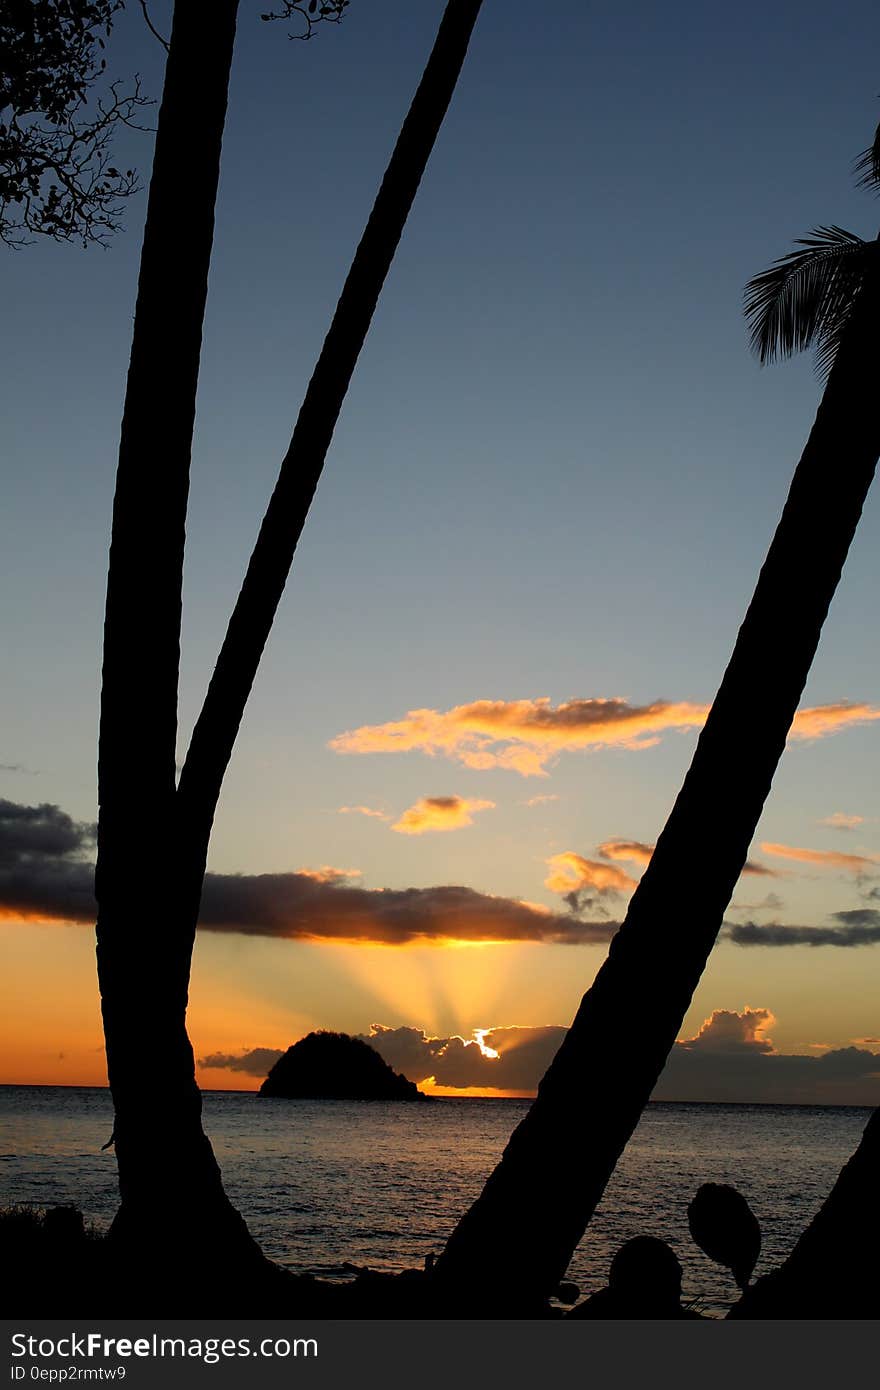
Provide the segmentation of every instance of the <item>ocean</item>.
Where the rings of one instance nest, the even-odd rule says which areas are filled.
[[[440,1099],[429,1105],[271,1100],[248,1093],[212,1092],[204,1095],[204,1122],[222,1168],[227,1191],[266,1253],[281,1264],[327,1278],[346,1278],[345,1264],[388,1270],[421,1267],[427,1254],[439,1253],[457,1218],[478,1192],[529,1102],[510,1100]],[[762,1226],[763,1246],[756,1274],[768,1271],[785,1257],[857,1145],[871,1111],[863,1108],[659,1103],[649,1105],[572,1260],[568,1276],[587,1294],[605,1284],[610,1259],[622,1242],[637,1234],[658,1235],[671,1243],[684,1267],[683,1295],[707,1315],[722,1316],[737,1295],[731,1276],[700,1253],[688,1233],[686,1208],[697,1187],[705,1181],[732,1183],[747,1197]],[[74,1203],[97,1225],[109,1223],[116,1206],[116,1167],[112,1152],[100,1152],[111,1132],[112,1108],[107,1089],[0,1086],[0,1205]],[[578,1181],[564,1154],[559,1159],[559,1182]],[[486,1277],[496,1288],[504,1270],[486,1270]]]

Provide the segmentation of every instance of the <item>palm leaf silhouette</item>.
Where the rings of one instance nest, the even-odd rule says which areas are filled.
[[[854,162],[853,171],[858,176],[857,185],[863,187],[872,187],[880,190],[880,125],[878,125],[872,145],[862,152]]]
[[[797,240],[796,245],[804,249],[791,252],[748,281],[744,297],[744,311],[750,326],[750,345],[763,364],[808,348],[815,343],[817,369],[824,378],[833,363],[842,334],[869,267],[876,243],[867,243],[854,234],[834,225],[817,228],[811,237]]]

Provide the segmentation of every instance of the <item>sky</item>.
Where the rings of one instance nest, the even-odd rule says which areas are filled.
[[[436,1093],[531,1092],[596,971],[683,779],[777,520],[822,390],[807,357],[763,370],[750,355],[741,304],[744,282],[823,223],[875,236],[878,209],[850,172],[878,123],[876,7],[859,0],[834,13],[819,3],[616,5],[488,0],[361,356],[240,734],[216,819],[191,988],[190,1031],[206,1088],[255,1088],[272,1057],[314,1027],[372,1037],[391,1063]],[[5,654],[0,711],[0,929],[3,933],[2,1082],[100,1084],[106,1081],[90,921],[101,632],[114,473],[145,199],[138,195],[109,250],[38,244],[3,256],[5,426],[0,545],[0,626]],[[309,374],[443,9],[433,0],[353,0],[344,22],[301,44],[242,4],[224,150],[194,447],[185,586],[179,753],[182,757]],[[880,505],[871,494],[744,874],[657,1094],[672,1099],[880,1101],[880,810],[875,789],[880,736],[880,657],[874,640]],[[109,68],[159,95],[164,54],[130,4],[107,45]],[[162,914],[163,828],[143,850],[144,885]],[[118,152],[148,175],[151,136],[129,132]],[[166,32],[171,5],[155,2],[151,18]],[[742,720],[761,719],[760,687]]]

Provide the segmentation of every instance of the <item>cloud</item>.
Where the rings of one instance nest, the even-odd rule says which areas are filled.
[[[411,710],[403,720],[363,727],[340,734],[329,745],[340,753],[402,752],[417,749],[432,755],[442,754],[477,770],[505,767],[525,775],[545,775],[545,765],[561,751],[577,748],[619,746],[642,749],[656,743],[658,734],[672,728],[700,727],[705,720],[706,707],[660,700],[644,706],[633,706],[621,698],[572,700],[553,707],[547,697],[532,700],[504,701],[479,700],[444,712],[430,709]]]
[[[659,1100],[801,1103],[876,1104],[880,1097],[880,1053],[871,1050],[877,1039],[856,1039],[857,1045],[839,1048],[823,1047],[821,1056],[777,1053],[768,1034],[775,1020],[770,1009],[746,1007],[741,1011],[717,1009],[705,1020],[694,1036],[676,1042],[652,1098]],[[455,1090],[476,1089],[533,1093],[567,1033],[563,1026],[498,1026],[473,1030],[470,1036],[434,1036],[414,1026],[391,1027],[376,1023],[361,1038],[377,1049],[390,1066],[421,1086],[433,1078],[435,1085]],[[264,1058],[274,1060],[282,1050],[256,1049],[237,1057],[219,1053],[200,1060],[200,1065],[224,1066],[256,1075],[265,1075]],[[609,1051],[625,1041],[608,1038]]]
[[[622,892],[633,892],[637,881],[621,869],[595,859],[587,859],[568,848],[566,852],[551,856],[546,862],[550,871],[544,881],[545,888],[563,894],[564,898],[569,899],[583,890],[588,890],[602,897],[606,895],[618,895]]]
[[[728,910],[737,912],[748,911],[777,911],[784,906],[783,899],[777,894],[771,891],[761,901],[750,903],[731,903]]]
[[[650,862],[655,847],[653,844],[637,841],[614,839],[598,845],[598,852],[601,857],[617,861],[628,861],[639,864],[644,867]],[[779,877],[781,872],[753,859],[747,859],[742,870],[743,876]]]
[[[207,874],[199,923],[203,929],[294,939],[379,943],[393,945],[444,941],[588,943],[608,941],[613,930],[612,923],[581,921],[511,899],[481,894],[469,888],[454,885],[423,888],[371,890],[346,884],[319,882],[297,874],[273,874],[246,876]]]
[[[598,853],[603,858],[633,862],[646,866],[651,859],[655,845],[637,841],[613,839],[598,845]]]
[[[357,871],[328,866],[291,873],[248,875],[206,873],[199,921],[200,929],[296,940],[360,942],[394,945],[454,941],[477,942],[545,942],[557,944],[607,943],[618,923],[583,920],[515,899],[489,895],[458,885],[397,889],[368,889],[349,882]],[[0,802],[0,914],[14,919],[94,923],[94,866],[75,857],[93,839],[94,827],[76,824],[56,807],[21,808]],[[144,866],[154,888],[163,882],[161,866]],[[162,909],[161,895],[156,891],[157,911]],[[143,891],[146,884],[134,884],[132,891]],[[31,809],[33,816],[18,814]]]
[[[880,926],[880,910],[862,907],[855,909],[841,910],[832,914],[837,921],[848,927],[871,927]]]
[[[378,725],[367,725],[338,734],[328,745],[337,752],[351,754],[420,751],[432,756],[443,755],[474,769],[506,768],[528,776],[546,775],[546,765],[564,750],[617,747],[638,751],[654,746],[665,732],[702,728],[710,708],[705,704],[659,700],[639,706],[620,698],[575,699],[553,706],[548,697],[520,700],[479,700],[443,711],[426,708],[409,711],[403,719]],[[799,711],[792,725],[791,738],[805,740],[827,736],[845,727],[880,718],[880,709],[863,703],[841,702]],[[743,710],[743,719],[749,719],[751,711]]]
[[[747,1049],[769,1052],[773,1051],[772,1042],[765,1036],[766,1032],[776,1021],[775,1016],[767,1009],[753,1009],[746,1005],[742,1013],[719,1009],[706,1018],[695,1036],[689,1039],[679,1039],[677,1045],[685,1049],[729,1053]]]
[[[369,1035],[360,1035],[380,1052],[386,1062],[419,1085],[432,1077],[437,1085],[459,1089],[476,1087],[510,1091],[532,1091],[552,1060],[567,1030],[563,1026],[525,1027],[506,1027],[476,1030],[468,1040],[459,1036],[433,1037],[413,1027],[390,1028],[374,1023]]]
[[[836,703],[799,710],[795,715],[789,737],[796,740],[809,740],[824,737],[837,732],[844,728],[880,719],[880,708],[864,703],[842,701]]]
[[[753,859],[747,859],[742,870],[742,875],[779,877],[779,871],[771,868]]]
[[[657,1100],[702,1101],[713,1100],[734,1103],[778,1103],[876,1105],[880,1097],[880,1054],[859,1047],[829,1048],[819,1056],[778,1053],[766,1031],[776,1022],[769,1009],[746,1007],[742,1012],[715,1010],[692,1038],[676,1042],[653,1096]]]
[[[617,861],[629,861],[645,866],[649,863],[655,848],[653,844],[630,840],[613,839],[598,845],[598,852],[601,857]],[[743,875],[777,876],[779,872],[749,858],[742,869]]]
[[[391,828],[400,833],[411,835],[419,835],[430,832],[451,831],[472,825],[474,813],[495,808],[495,803],[487,800],[467,799],[452,795],[422,798],[406,810]]]
[[[198,1059],[199,1067],[213,1069],[225,1069],[239,1072],[258,1077],[264,1077],[275,1063],[283,1054],[283,1050],[261,1047],[252,1049],[241,1054],[214,1053]]]
[[[17,916],[22,919],[46,917],[74,921],[95,921],[94,865],[81,857],[93,850],[97,829],[93,823],[76,822],[56,805],[48,803],[30,807],[0,799],[0,914]]]
[[[817,823],[831,828],[848,831],[863,823],[865,818],[859,815],[849,815],[838,811],[827,817],[819,820]]]
[[[88,852],[93,848],[96,837],[96,826],[92,823],[76,822],[56,805],[45,803],[35,806],[25,806],[0,798],[0,866],[20,862],[34,862],[74,857]]]
[[[832,946],[846,948],[868,946],[880,943],[880,911],[869,909],[857,909],[831,914],[840,925],[805,926],[774,923],[760,925],[752,921],[726,924],[723,933],[725,939],[742,946],[788,947],[795,946]]]
[[[880,861],[874,857],[841,853],[836,851],[824,851],[767,842],[761,842],[762,851],[770,855],[829,869],[835,869],[859,874],[876,869]]]
[[[343,869],[328,865],[317,868],[303,867],[297,870],[297,874],[320,884],[337,885],[348,883],[351,879],[361,877],[363,872],[358,869]]]
[[[399,889],[369,889],[350,882],[360,871],[327,866],[290,873],[247,875],[207,873],[199,924],[201,929],[297,940],[359,942],[397,945],[418,942],[540,942],[565,945],[607,944],[620,923],[606,919],[603,900],[631,890],[636,881],[611,862],[592,861],[570,852],[548,859],[548,886],[564,895],[571,911],[562,914],[528,901],[484,894],[460,885]],[[94,846],[95,825],[75,821],[53,804],[27,807],[0,800],[0,916],[20,920],[94,923],[94,865],[82,856]],[[743,923],[725,925],[722,938],[741,946],[864,946],[880,941],[880,910],[866,907],[835,912],[830,924],[819,926]],[[155,890],[157,910],[161,910],[162,865],[148,865],[133,891]],[[597,917],[583,915],[592,904]],[[769,897],[760,908],[776,906]]]
[[[338,814],[356,814],[371,818],[375,818],[385,821],[391,819],[386,813],[380,810],[361,805],[355,806],[343,806],[338,808]]]
[[[527,807],[533,807],[550,803],[559,800],[558,794],[540,794],[527,799],[519,803]]]

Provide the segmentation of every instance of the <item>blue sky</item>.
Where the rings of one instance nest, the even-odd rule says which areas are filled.
[[[656,839],[693,750],[694,732],[668,732],[655,749],[562,752],[540,780],[414,753],[343,757],[327,746],[341,732],[481,700],[712,701],[821,393],[808,359],[762,371],[749,355],[740,299],[745,280],[822,222],[874,236],[878,209],[849,174],[878,121],[875,6],[801,4],[555,5],[486,0],[461,79],[358,366],[227,779],[210,857],[216,871],[256,873],[330,864],[359,870],[368,888],[454,884],[560,907],[544,883],[547,857],[571,850],[589,858],[608,838]],[[195,716],[305,384],[441,13],[439,4],[354,0],[343,24],[301,45],[242,5],[224,156],[193,464],[181,688],[182,744]],[[0,798],[56,802],[78,820],[93,819],[101,624],[115,461],[144,207],[142,194],[109,252],[44,245],[5,255],[3,377],[7,388],[0,619],[6,649],[0,763],[32,770],[0,773]],[[770,1008],[779,1019],[773,1037],[790,1051],[875,1034],[876,948],[752,950],[720,946],[691,1014],[692,1032],[715,1009]],[[788,750],[757,839],[868,857],[880,852],[875,722]],[[332,1026],[476,1027],[563,1024],[602,956],[596,948],[510,947],[510,997],[476,999],[421,1020],[353,988]],[[880,510],[870,497],[803,703],[880,702],[880,660],[874,638]],[[777,861],[790,875],[772,886],[785,903],[757,918],[811,924],[865,903],[870,882]],[[250,969],[255,977],[319,975],[337,948],[262,941],[243,967],[239,942],[215,937],[198,949],[217,990]],[[395,818],[422,797],[491,799],[471,828],[409,837],[339,806],[367,805]],[[131,4],[114,29],[109,65],[159,95],[163,54]],[[332,1020],[318,988],[311,1011],[293,1002],[257,1037],[255,1001],[241,1044],[283,1046],[297,1020]],[[150,137],[129,135],[119,151],[149,173]],[[849,833],[817,824],[837,810],[864,817]],[[830,1013],[819,982],[831,979],[840,1000]],[[204,1027],[203,1051],[233,1043]],[[166,30],[170,5],[154,3],[154,23]],[[538,793],[559,798],[532,809],[520,804]]]

